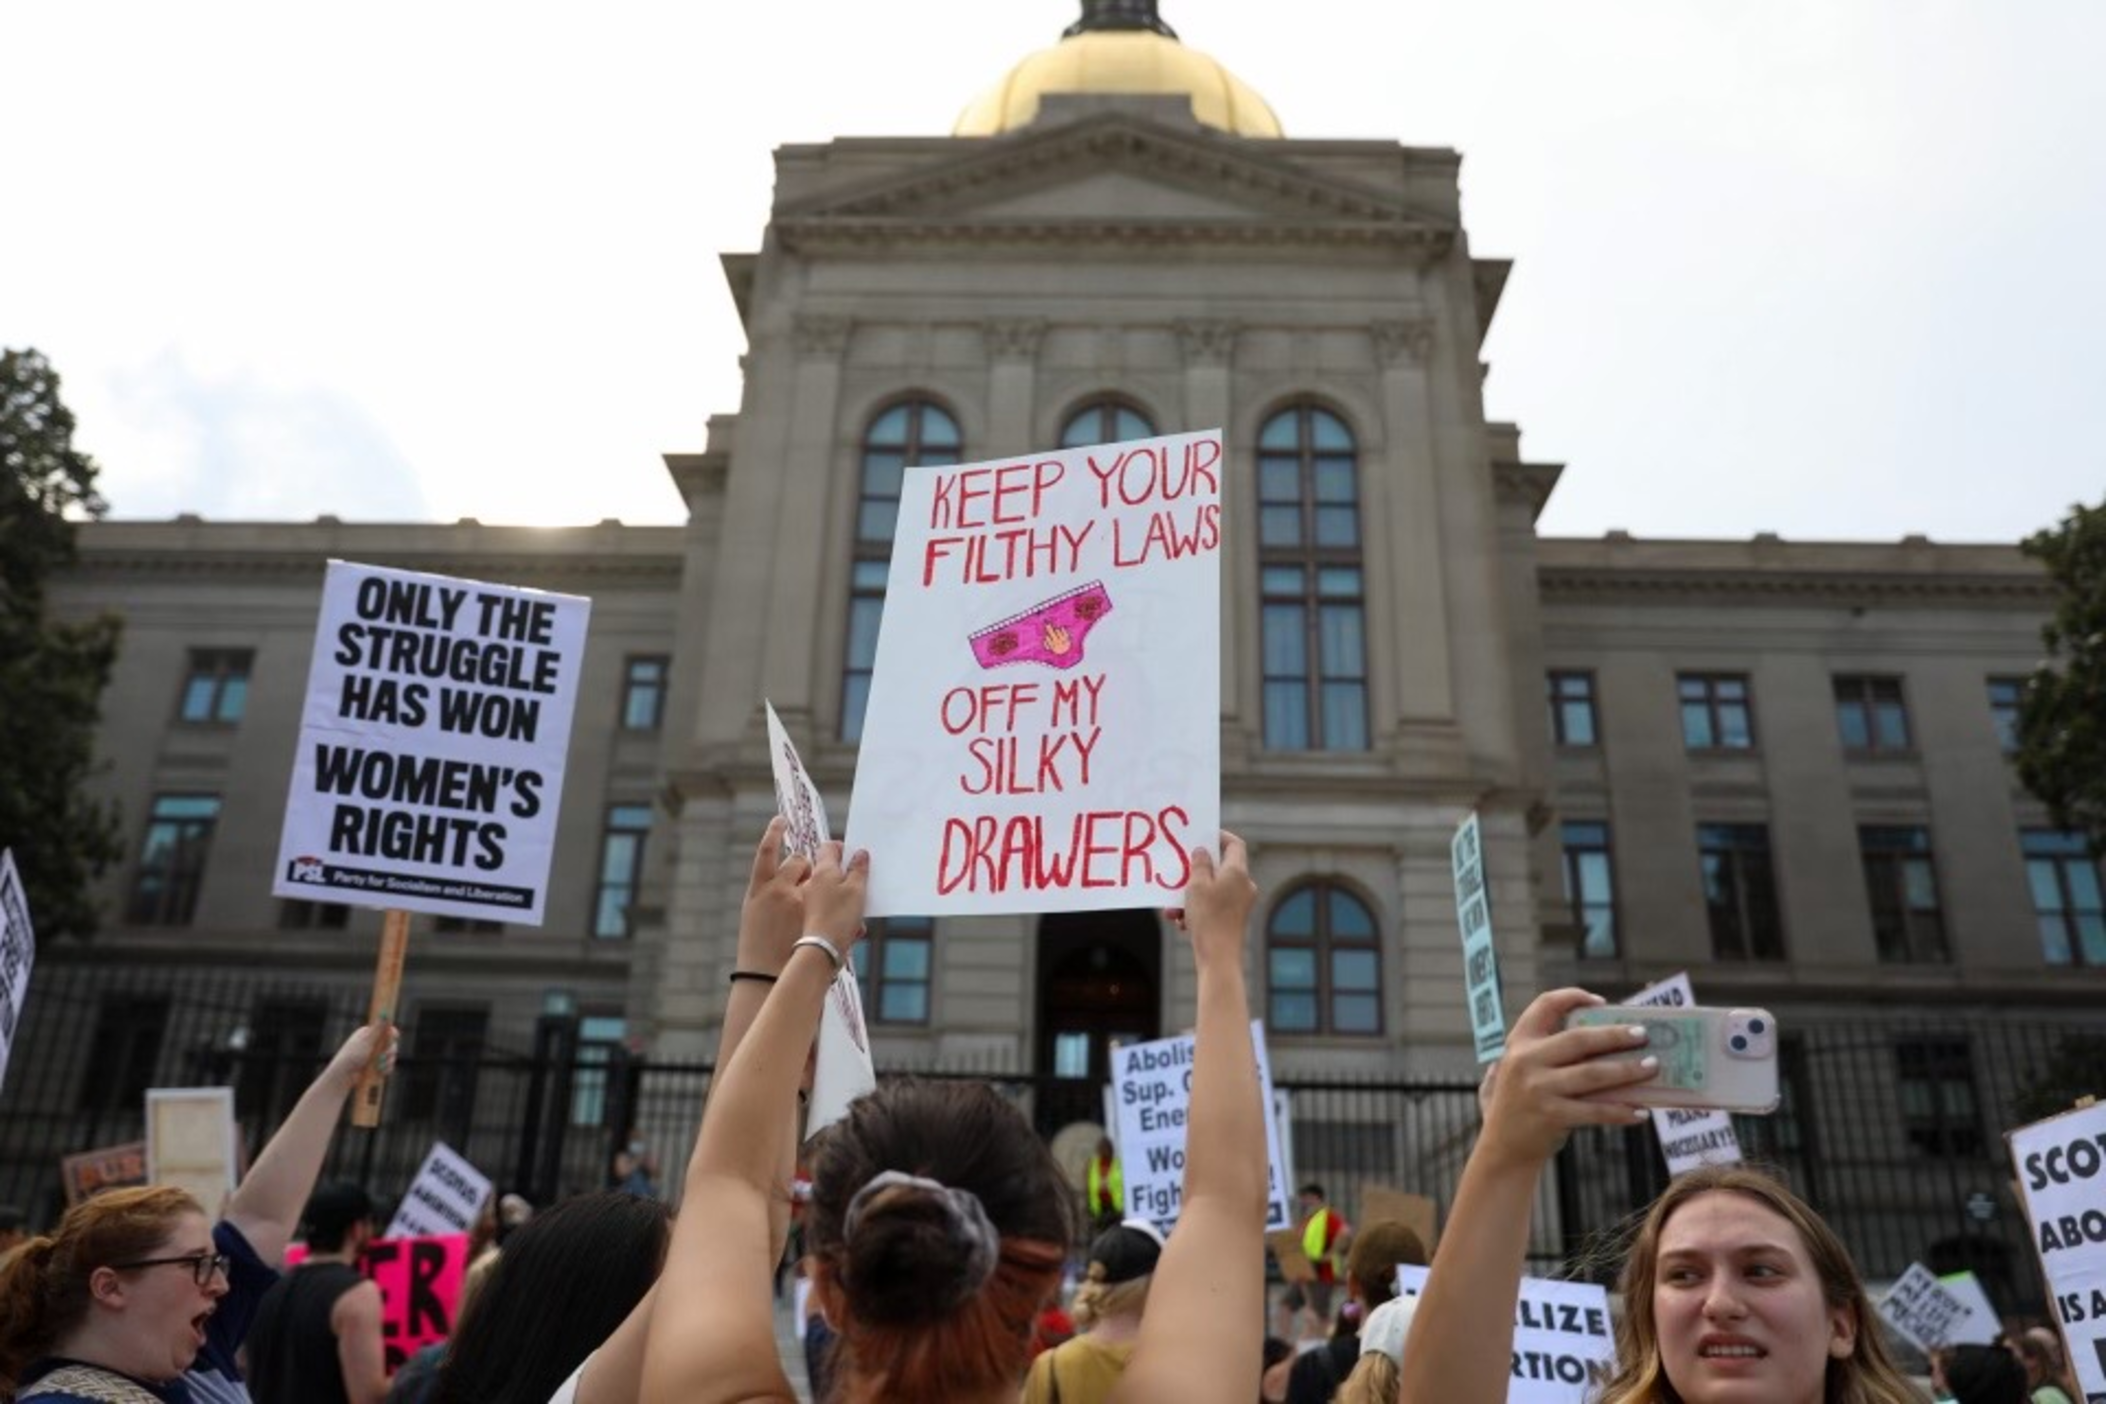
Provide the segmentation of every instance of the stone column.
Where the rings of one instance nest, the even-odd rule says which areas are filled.
[[[998,458],[1026,454],[1034,450],[1032,423],[1035,391],[1036,359],[1046,326],[1041,318],[992,319],[983,325],[990,365],[988,413],[989,434],[985,452],[974,457]]]
[[[1225,432],[1222,489],[1222,528],[1225,547],[1221,585],[1223,593],[1221,652],[1222,676],[1226,681],[1221,701],[1224,724],[1248,734],[1258,717],[1257,676],[1242,662],[1257,633],[1255,446],[1239,443],[1230,431],[1232,359],[1238,332],[1237,323],[1223,320],[1192,320],[1177,324],[1184,361],[1184,423],[1193,430],[1221,427]]]

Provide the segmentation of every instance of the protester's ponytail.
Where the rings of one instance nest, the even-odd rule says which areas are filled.
[[[57,1244],[53,1237],[35,1237],[19,1247],[0,1270],[0,1398],[11,1398],[21,1373],[32,1360],[45,1353],[52,1334],[46,1322],[50,1304],[46,1283],[49,1265]]]

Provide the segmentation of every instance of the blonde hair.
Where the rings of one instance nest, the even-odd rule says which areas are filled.
[[[1830,1308],[1846,1310],[1857,1327],[1850,1355],[1827,1360],[1823,1404],[1921,1404],[1922,1397],[1900,1372],[1887,1352],[1875,1314],[1848,1251],[1819,1215],[1772,1175],[1740,1166],[1703,1167],[1674,1181],[1650,1206],[1632,1236],[1620,1282],[1625,1309],[1615,1331],[1620,1368],[1603,1389],[1598,1404],[1684,1404],[1665,1372],[1660,1353],[1654,1303],[1660,1239],[1670,1217],[1693,1200],[1710,1192],[1728,1192],[1744,1196],[1788,1221],[1798,1232]]]
[[[1138,1315],[1144,1310],[1152,1281],[1152,1273],[1112,1284],[1105,1282],[1106,1269],[1102,1263],[1092,1262],[1072,1304],[1071,1313],[1078,1329],[1085,1331],[1106,1318],[1123,1315]]]
[[[1334,1404],[1397,1404],[1400,1388],[1400,1367],[1386,1354],[1375,1349],[1361,1353],[1353,1370],[1341,1384],[1334,1398]]]

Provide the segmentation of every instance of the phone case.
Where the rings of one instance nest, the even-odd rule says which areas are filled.
[[[1649,1106],[1769,1114],[1779,1105],[1776,1020],[1767,1010],[1743,1008],[1604,1006],[1577,1011],[1567,1019],[1567,1027],[1640,1024],[1648,1029],[1648,1044],[1610,1057],[1634,1059],[1650,1055],[1660,1057],[1662,1067],[1654,1079],[1618,1091],[1617,1098]]]

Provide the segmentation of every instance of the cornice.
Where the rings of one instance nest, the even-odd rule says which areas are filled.
[[[487,576],[510,582],[576,580],[674,586],[680,579],[684,562],[678,550],[649,556],[581,556],[464,550],[411,552],[361,549],[355,554],[362,563],[426,571],[450,567],[471,578]],[[345,554],[334,548],[303,550],[223,548],[181,549],[84,550],[66,576],[83,582],[109,577],[298,579],[318,578],[328,559]]]
[[[1425,262],[1445,256],[1453,242],[1453,231],[1430,226],[1378,221],[1293,221],[1260,217],[1252,219],[988,219],[948,216],[940,220],[876,218],[795,220],[776,225],[777,242],[788,252],[806,254],[838,252],[995,245],[1065,249],[1091,245],[1160,247],[1196,244],[1253,247],[1352,247],[1399,250]]]
[[[2045,578],[1863,571],[1704,569],[1615,565],[1592,567],[1544,566],[1537,570],[1539,592],[1546,597],[1658,599],[1661,595],[1788,598],[1858,604],[1874,599],[1959,600],[2043,611],[2052,606],[2056,594]]]
[[[1511,461],[1498,461],[1493,464],[1494,483],[1497,500],[1503,503],[1519,503],[1528,506],[1532,523],[1539,517],[1562,475],[1565,465]]]

